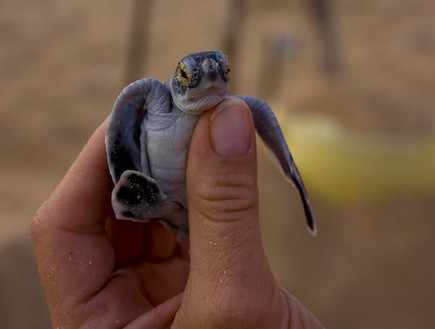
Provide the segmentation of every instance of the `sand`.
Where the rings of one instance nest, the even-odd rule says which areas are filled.
[[[133,1],[21,1],[3,0],[0,12],[0,170],[0,287],[3,297],[0,301],[0,317],[5,328],[49,328],[49,318],[38,276],[29,234],[30,221],[38,206],[50,195],[92,132],[109,113],[114,100],[126,81],[127,60]],[[237,45],[232,59],[232,92],[258,96],[264,92],[266,85],[277,84],[263,97],[294,115],[319,112],[332,116],[357,133],[423,134],[434,128],[435,74],[435,2],[429,0],[335,1],[334,20],[338,41],[340,71],[332,78],[323,69],[319,36],[308,7],[301,2],[276,1],[250,1],[245,10]],[[306,232],[301,204],[296,193],[283,179],[261,146],[259,160],[260,205],[265,249],[274,272],[281,284],[294,294],[329,328],[432,328],[435,320],[433,309],[435,266],[433,261],[435,204],[433,195],[418,195],[405,192],[393,198],[337,207],[314,195],[312,201],[319,224],[319,237],[313,238]],[[180,58],[193,51],[223,48],[225,24],[230,1],[165,1],[155,1],[149,20],[143,24],[149,27],[142,69],[136,77],[149,76],[166,81]],[[269,75],[261,64],[266,55],[267,41],[281,34],[297,48],[291,55],[280,59],[277,73]]]

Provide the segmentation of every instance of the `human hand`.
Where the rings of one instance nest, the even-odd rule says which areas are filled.
[[[277,283],[271,271],[262,246],[258,217],[258,195],[256,181],[256,159],[255,132],[249,109],[239,100],[231,98],[222,102],[217,108],[202,115],[195,129],[190,147],[187,174],[187,185],[189,202],[190,252],[187,239],[177,244],[174,233],[167,231],[158,223],[144,224],[115,220],[110,203],[110,196],[113,186],[108,172],[104,144],[105,123],[98,128],[53,194],[38,210],[32,224],[32,233],[40,275],[46,293],[54,327],[69,328],[257,328],[322,328],[316,319],[293,297]]]

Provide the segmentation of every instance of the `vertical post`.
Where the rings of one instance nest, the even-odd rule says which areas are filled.
[[[153,0],[134,0],[132,9],[131,28],[128,43],[125,83],[126,84],[130,83],[140,78],[144,73],[144,69],[146,61],[147,44],[149,37],[149,28],[152,9],[153,4]]]
[[[310,0],[309,3],[314,20],[317,25],[320,35],[322,44],[323,60],[325,69],[330,76],[335,76],[340,72],[341,66],[338,45],[337,35],[335,30],[335,26],[333,18],[331,0]]]
[[[236,56],[237,44],[240,38],[240,32],[241,28],[245,15],[245,0],[232,0],[230,4],[229,15],[228,13],[226,24],[224,31],[223,50],[228,55],[230,62],[236,62]],[[231,87],[234,91],[238,89],[235,86],[236,79],[231,80]]]
[[[276,98],[280,90],[283,80],[284,72],[283,67],[288,60],[301,48],[301,42],[299,37],[288,33],[279,33],[274,35],[266,35],[263,42],[261,57],[261,65],[259,69],[260,73],[259,86],[258,94],[260,98],[270,102]]]

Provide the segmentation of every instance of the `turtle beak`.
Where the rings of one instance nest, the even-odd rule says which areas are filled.
[[[215,81],[219,76],[219,69],[220,69],[219,65],[215,60],[211,59],[205,59],[202,65],[203,72],[205,73],[205,77],[210,81]]]
[[[211,81],[215,81],[217,79],[218,75],[218,73],[214,70],[210,70],[210,71],[206,73],[206,77]]]

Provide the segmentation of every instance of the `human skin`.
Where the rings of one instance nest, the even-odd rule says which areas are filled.
[[[115,220],[109,199],[113,185],[108,172],[104,142],[106,121],[94,133],[55,191],[36,213],[32,223],[32,236],[40,275],[46,294],[54,328],[261,328],[322,328],[318,321],[294,297],[278,284],[272,273],[263,249],[259,225],[255,130],[249,108],[241,100],[229,98],[202,115],[193,134],[188,156],[187,183],[190,237],[177,243],[176,234],[165,229],[157,222],[147,224]]]

